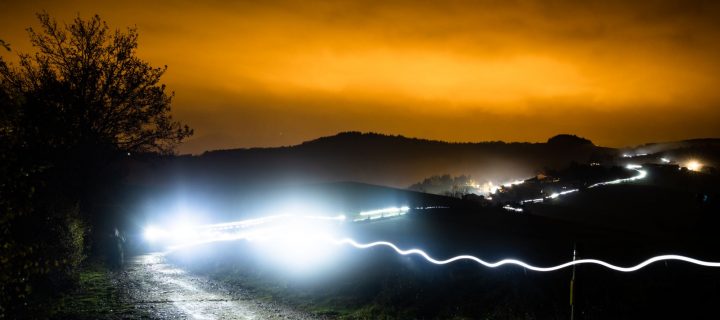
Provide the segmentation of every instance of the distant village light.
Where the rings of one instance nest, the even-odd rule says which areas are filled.
[[[689,160],[685,165],[685,166],[688,170],[695,171],[699,171],[702,167],[703,166],[699,161],[695,160]]]

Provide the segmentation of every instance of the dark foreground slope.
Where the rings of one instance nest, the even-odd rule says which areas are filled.
[[[482,267],[473,262],[459,262],[440,266],[432,264],[417,256],[400,256],[388,248],[359,249],[344,247],[335,253],[333,267],[318,274],[296,274],[284,266],[268,265],[247,253],[256,251],[249,242],[235,242],[206,247],[189,254],[178,253],[172,259],[183,268],[207,275],[239,290],[249,290],[314,313],[320,313],[330,317],[367,319],[565,319],[569,317],[569,286],[571,268],[549,273],[535,272],[514,265],[495,269]],[[493,208],[479,209],[437,209],[390,220],[367,223],[349,227],[349,232],[360,241],[389,240],[404,248],[423,248],[440,260],[459,254],[473,254],[491,261],[507,258],[517,258],[539,266],[549,266],[571,260],[573,244],[578,244],[579,258],[599,258],[622,266],[633,265],[655,254],[680,252],[704,259],[717,261],[720,257],[697,237],[678,239],[642,236],[631,232],[619,232],[525,215],[510,214]],[[626,274],[596,266],[578,266],[575,292],[577,319],[668,318],[686,317],[701,318],[712,313],[719,295],[720,275],[719,271],[678,262],[657,263],[639,272]]]
[[[681,254],[709,261],[720,261],[714,227],[719,219],[706,215],[718,212],[717,202],[698,203],[696,198],[683,196],[676,198],[663,191],[668,184],[686,192],[711,191],[717,184],[712,176],[679,172],[673,179],[652,171],[649,180],[627,185],[609,185],[558,198],[539,207],[532,207],[524,214],[509,212],[493,206],[475,207],[439,196],[429,196],[437,200],[448,199],[446,208],[412,211],[404,217],[344,225],[346,233],[360,242],[390,241],[405,249],[422,248],[435,258],[443,259],[462,254],[470,254],[492,261],[508,258],[516,258],[538,266],[552,266],[571,260],[573,247],[577,248],[578,258],[596,258],[621,266],[633,266],[652,256],[663,254]],[[569,317],[569,286],[572,270],[568,269],[547,273],[532,271],[514,265],[493,269],[467,261],[437,266],[416,255],[402,256],[385,247],[361,250],[346,246],[334,253],[330,267],[318,264],[319,272],[298,273],[291,267],[267,262],[251,243],[240,241],[192,249],[189,253],[179,252],[170,258],[183,268],[206,275],[239,290],[250,290],[308,311],[331,317],[366,319],[386,318],[393,319],[509,319],[565,319]],[[576,319],[689,318],[712,318],[720,293],[720,274],[718,270],[675,261],[654,264],[633,273],[618,272],[594,265],[584,265],[577,268],[575,288]],[[329,189],[338,191],[331,198],[352,199],[361,194],[364,202],[374,199],[384,205],[383,193],[393,189],[351,184],[348,188],[331,185]],[[686,223],[704,215],[703,223]],[[657,223],[676,220],[674,225]],[[694,207],[682,211],[683,205]],[[423,194],[413,194],[422,200]]]

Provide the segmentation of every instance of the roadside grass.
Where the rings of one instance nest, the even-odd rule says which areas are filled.
[[[355,273],[353,281],[341,284],[336,288],[327,285],[320,287],[308,287],[275,275],[258,273],[243,267],[219,267],[215,269],[201,269],[197,270],[226,285],[248,291],[265,301],[282,303],[323,318],[349,320],[372,319],[416,319],[420,318],[471,319],[480,314],[489,319],[525,318],[532,319],[532,315],[519,314],[505,301],[496,301],[482,311],[472,311],[469,316],[464,310],[473,309],[468,306],[474,299],[465,297],[476,296],[470,289],[456,283],[446,287],[418,280],[419,274],[395,265],[368,275],[368,279],[363,279]],[[448,293],[448,299],[443,299],[444,291],[453,288],[462,293]],[[473,279],[472,283],[479,284],[483,280]],[[459,309],[447,307],[459,305]],[[383,274],[392,274],[389,278]],[[397,272],[388,271],[395,268]],[[477,299],[486,301],[494,299]],[[410,284],[419,281],[418,285]],[[377,285],[369,286],[369,282]]]
[[[241,288],[255,295],[260,299],[269,302],[280,302],[309,313],[323,317],[343,319],[369,319],[372,317],[365,317],[367,305],[357,304],[357,297],[322,294],[315,290],[299,287],[286,280],[257,274],[243,268],[234,268],[230,270],[223,268],[219,268],[208,273],[212,279],[231,286]]]
[[[54,319],[150,319],[149,315],[142,310],[134,308],[133,304],[127,302],[118,285],[117,275],[101,263],[93,262],[82,267],[79,273],[79,281],[76,287],[61,294],[55,300],[53,306],[49,308],[47,318]]]
[[[221,268],[210,271],[208,274],[212,279],[233,287],[240,288],[255,295],[259,299],[268,302],[279,302],[290,305],[300,310],[321,316],[333,318],[344,318],[352,314],[360,308],[342,302],[343,299],[337,298],[330,298],[320,295],[313,291],[297,287],[290,281],[259,274],[243,268]]]

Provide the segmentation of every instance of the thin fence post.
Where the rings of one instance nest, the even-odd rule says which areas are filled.
[[[576,273],[576,265],[572,265],[572,275],[570,283],[570,320],[574,320],[574,288]],[[573,259],[571,260],[575,261],[576,259],[576,254],[577,250],[576,247],[576,243],[574,243],[573,246]]]

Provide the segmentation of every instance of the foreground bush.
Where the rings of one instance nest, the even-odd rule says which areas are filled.
[[[64,199],[33,192],[29,198],[32,202],[25,206],[18,206],[7,201],[3,201],[4,214],[0,220],[0,319],[4,316],[10,318],[29,311],[43,309],[53,295],[73,286],[76,281],[78,267],[84,259],[84,246],[85,228],[79,216],[77,204]]]

